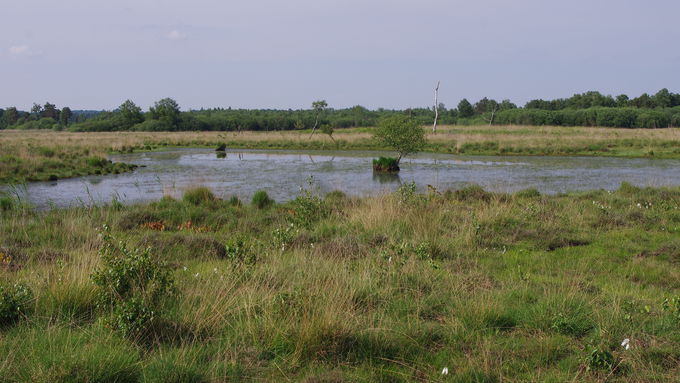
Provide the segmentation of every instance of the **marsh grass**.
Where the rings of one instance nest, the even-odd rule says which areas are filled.
[[[202,203],[167,198],[147,205],[93,207],[39,212],[28,209],[11,210],[0,218],[0,247],[22,255],[22,268],[0,268],[0,277],[9,283],[23,282],[35,292],[28,315],[0,331],[0,381],[16,382],[115,381],[131,382],[202,381],[425,381],[492,382],[515,381],[672,381],[680,372],[680,325],[673,301],[680,293],[677,238],[680,227],[680,189],[650,189],[624,185],[616,192],[598,191],[552,196],[526,191],[514,194],[489,193],[478,187],[443,193],[398,193],[360,199],[333,194],[321,200],[325,212],[301,223],[290,219],[295,203],[273,204],[268,210],[220,199]],[[140,344],[107,327],[95,308],[96,294],[90,275],[102,264],[97,254],[103,243],[96,228],[110,222],[114,235],[134,247],[148,247],[172,267],[178,298],[167,307],[153,342]],[[622,339],[630,338],[630,349],[621,348]],[[61,257],[40,256],[48,251],[65,255]],[[315,209],[316,201],[303,209]],[[445,366],[450,374],[440,375]]]

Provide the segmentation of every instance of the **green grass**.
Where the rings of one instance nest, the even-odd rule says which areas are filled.
[[[181,200],[166,198],[148,205],[91,207],[37,212],[23,206],[0,212],[0,252],[7,256],[0,267],[0,281],[25,283],[35,293],[29,310],[17,321],[0,329],[0,381],[25,382],[117,381],[122,382],[282,381],[323,382],[476,382],[571,381],[672,382],[680,373],[680,315],[673,298],[680,296],[680,189],[639,189],[626,183],[616,192],[596,191],[546,197],[532,190],[511,194],[489,193],[478,187],[443,193],[415,194],[408,191],[360,200],[335,193],[320,200],[306,193],[297,201],[264,208],[230,202],[228,196]],[[147,248],[171,267],[178,293],[163,304],[160,323],[151,329],[153,342],[135,340],[107,326],[105,315],[97,308],[97,293],[90,275],[102,264],[98,252],[103,244],[99,229],[104,222],[112,228],[112,235],[132,247]],[[620,346],[624,338],[630,338],[629,351]]]

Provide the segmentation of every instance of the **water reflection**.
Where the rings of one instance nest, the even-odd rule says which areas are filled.
[[[391,184],[389,183],[401,184],[401,178],[399,174],[400,173],[395,173],[375,172],[374,170],[372,179],[377,182],[381,184]]]

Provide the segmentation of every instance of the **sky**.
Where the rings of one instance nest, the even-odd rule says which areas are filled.
[[[664,88],[680,93],[680,30],[677,26],[680,4],[678,0],[446,0],[245,0],[116,0],[20,0],[3,4],[0,28],[0,107],[16,106],[27,111],[34,102],[81,109],[112,110],[129,98],[145,109],[163,97],[175,98],[183,110],[214,107],[298,109],[309,108],[314,100],[325,99],[331,107],[407,108],[433,105],[433,89],[440,80],[439,101],[452,108],[464,97],[474,102],[483,97],[509,99],[518,104],[537,98],[560,98],[590,90],[634,96]]]

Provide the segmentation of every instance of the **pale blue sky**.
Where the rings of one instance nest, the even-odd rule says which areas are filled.
[[[128,97],[145,108],[161,97],[174,97],[184,109],[206,107],[285,108],[308,108],[313,100],[326,99],[332,107],[364,106],[394,108],[431,105],[433,86],[441,79],[440,100],[453,108],[463,96],[473,101],[485,96],[524,104],[528,99],[565,97],[588,90],[635,96],[665,87],[680,92],[680,30],[677,26],[680,0],[561,0],[404,1],[400,0],[261,0],[239,1],[197,0],[117,0],[23,0],[4,3],[0,25],[0,107],[15,106],[23,109],[47,101],[77,109],[113,109]]]

